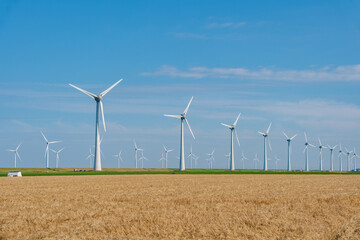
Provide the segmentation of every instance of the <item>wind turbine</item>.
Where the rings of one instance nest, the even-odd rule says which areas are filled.
[[[323,171],[323,164],[322,153],[322,149],[327,147],[323,145],[322,144],[320,138],[318,138],[319,144],[319,151],[320,155],[319,153],[320,159],[320,171]]]
[[[258,133],[262,135],[264,138],[264,171],[267,171],[268,170],[267,161],[267,152],[266,144],[267,140],[266,142],[267,138],[268,140],[269,149],[271,150],[271,146],[268,136],[269,136],[269,132],[272,124],[271,122],[266,132],[265,133],[258,131]]]
[[[138,160],[137,155],[138,151],[143,151],[143,149],[139,148],[136,143],[134,139],[135,154],[135,168],[138,168]]]
[[[144,160],[148,160],[143,154],[143,152],[145,151],[141,150],[141,155],[139,159],[140,160],[142,164],[141,168],[145,168],[143,166]]]
[[[284,131],[283,134],[285,136],[288,143],[288,171],[291,171],[291,142],[297,135],[296,133],[293,137],[289,138]]]
[[[189,153],[188,158],[190,158],[191,164],[191,168],[193,168],[193,162],[196,157],[197,157],[194,153],[193,155],[192,146],[191,144],[190,151],[190,155]]]
[[[121,156],[122,150],[120,150],[120,152],[118,154],[114,155],[113,156],[117,158],[118,162],[117,160],[117,168],[120,168],[120,160],[122,162],[123,161]]]
[[[342,159],[342,155],[345,154],[342,149],[342,148],[340,143],[339,149],[339,153],[338,157],[339,163],[339,169],[341,173],[343,170]]]
[[[168,153],[173,151],[173,149],[169,150],[163,145],[164,150],[165,154],[165,168],[168,168]]]
[[[330,151],[330,170],[332,173],[333,169],[333,153],[334,149],[338,146],[336,145],[332,147],[329,145],[328,146],[328,147]]]
[[[43,133],[40,131],[43,137],[46,142],[45,156],[46,162],[46,168],[49,168],[49,145],[52,144],[62,142],[60,141],[55,141],[49,142]]]
[[[241,157],[242,165],[242,169],[246,169],[244,167],[244,161],[249,159],[245,157],[243,151]]]
[[[305,155],[305,169],[308,173],[309,172],[309,168],[308,155],[309,148],[308,148],[309,146],[314,147],[316,147],[310,143],[309,142],[306,134],[304,131],[305,141],[305,147],[304,151]]]
[[[235,137],[236,135],[237,142],[240,148],[240,144],[238,136],[236,130],[236,126],[238,121],[241,114],[240,112],[239,114],[232,126],[222,123],[220,123],[224,126],[229,128],[231,132],[230,152],[230,170],[233,171],[235,170],[234,152],[233,139],[234,133],[235,131]]]
[[[215,150],[214,148],[213,151],[211,153],[207,154],[209,157],[207,160],[209,161],[209,168],[213,169],[212,168],[214,160],[214,156]]]
[[[188,110],[193,99],[193,97],[192,97],[189,102],[186,108],[182,114],[180,115],[172,115],[164,114],[164,116],[168,117],[177,118],[181,120],[181,126],[180,145],[180,163],[179,170],[181,171],[185,171],[186,167],[185,169],[184,149],[184,123],[184,119],[188,127],[193,138],[195,139],[195,137],[193,133],[186,117]]]
[[[257,162],[259,162],[258,156],[256,152],[255,155],[255,156],[253,160],[254,160],[254,166],[256,170],[257,168]]]
[[[50,150],[53,151],[55,154],[56,152],[56,168],[58,168],[59,157],[59,153],[65,149],[63,148],[58,151],[56,151],[52,149]]]
[[[17,157],[21,160],[20,156],[18,152],[18,150],[22,143],[21,143],[15,148],[17,149],[12,150],[8,150],[6,151],[13,152],[14,152],[14,168],[18,167],[16,165],[17,161]]]
[[[229,153],[225,155],[226,159],[227,159],[228,167],[229,169],[230,167],[230,158],[231,154]]]
[[[89,167],[90,169],[92,164],[91,161],[94,157],[94,155],[91,150],[91,145],[89,149],[89,154],[86,159],[89,159]]]
[[[278,169],[278,163],[280,160],[277,156],[273,157],[275,158],[275,163],[277,171]]]
[[[121,79],[104,91],[102,92],[98,95],[91,93],[71,84],[68,84],[72,87],[84,93],[92,98],[96,101],[96,116],[95,137],[95,153],[94,170],[96,171],[100,171],[102,170],[101,163],[100,144],[99,123],[99,117],[100,111],[102,116],[102,121],[105,133],[106,131],[106,127],[105,123],[103,105],[102,100],[105,95],[113,88],[123,80]]]
[[[355,172],[357,168],[356,165],[356,158],[360,158],[356,153],[355,148],[354,149],[352,158],[354,158],[354,168]]]
[[[159,161],[161,162],[161,168],[164,168],[164,162],[165,160],[164,153],[160,154],[162,155]]]
[[[347,168],[349,172],[350,170],[350,154],[353,152],[346,149],[348,148],[345,148],[346,153],[347,157],[347,162],[348,163],[347,166],[348,164]]]

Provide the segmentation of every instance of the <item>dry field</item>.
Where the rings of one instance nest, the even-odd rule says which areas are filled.
[[[130,175],[126,176],[75,176],[6,178],[0,178],[0,238],[7,239],[223,239],[360,239],[360,176],[322,175]]]

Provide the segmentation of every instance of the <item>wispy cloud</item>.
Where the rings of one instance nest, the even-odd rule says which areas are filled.
[[[214,22],[209,24],[208,25],[207,23],[206,28],[210,29],[215,28],[236,28],[246,25],[246,22],[230,22],[218,23]]]
[[[207,77],[208,78],[230,78],[237,79],[260,80],[292,81],[304,82],[321,81],[360,81],[360,64],[352,65],[332,67],[325,67],[317,69],[303,70],[288,69],[282,70],[272,69],[264,67],[257,70],[253,70],[246,68],[218,68],[196,67],[190,68],[186,70],[180,70],[176,67],[167,65],[161,66],[159,70],[154,72],[142,73],[142,75],[151,76],[163,76],[189,78],[194,78],[198,79]]]

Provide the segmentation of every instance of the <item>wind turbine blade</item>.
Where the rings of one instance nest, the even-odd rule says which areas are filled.
[[[259,134],[264,135],[265,135],[265,133],[258,131]]]
[[[226,127],[231,128],[232,126],[222,123],[220,124]]]
[[[101,100],[100,103],[100,108],[102,116],[102,121],[104,129],[105,133],[106,131],[106,127],[104,115],[103,104]]]
[[[16,152],[16,150],[6,150],[12,152]]]
[[[49,149],[53,152],[56,153],[56,151],[52,149]]]
[[[169,117],[181,119],[181,116],[179,115],[172,115],[164,114],[164,116]]]
[[[308,145],[306,145],[303,151],[305,154],[305,152],[308,147]]]
[[[48,141],[47,139],[41,130],[40,132],[45,140],[47,143]]]
[[[118,81],[106,90],[101,93],[100,92],[100,96],[104,96],[113,88],[123,80],[124,79],[121,79]]]
[[[80,88],[74,85],[70,84],[69,85],[78,90],[93,98],[94,100],[97,96],[95,94],[91,93]]]
[[[304,131],[304,134],[306,142],[308,142],[308,139],[306,133]]]
[[[233,125],[235,127],[236,126],[238,121],[241,114],[240,112],[236,120]]]
[[[290,138],[287,136],[285,132],[282,132],[284,136],[288,139]]]
[[[184,114],[187,114],[188,110],[193,99],[193,97],[192,97],[189,102],[185,110],[184,109]]]
[[[22,160],[20,156],[16,150],[16,154],[19,159]]]
[[[292,140],[298,135],[296,133],[294,136],[289,139]]]
[[[309,143],[309,146],[313,147],[317,147],[316,146]]]
[[[331,148],[329,144],[328,143],[327,145],[330,150]]]
[[[185,117],[185,121],[194,139],[195,139],[195,137],[189,124],[187,119]]]
[[[47,142],[50,144],[59,143],[63,141],[53,141],[51,142]]]
[[[236,129],[233,131],[235,131],[235,135],[237,140],[238,145],[240,148],[240,144],[239,140]]]
[[[134,139],[133,143],[134,141],[134,145],[136,149],[138,149],[137,145]]]
[[[173,151],[173,148],[172,150],[168,150],[168,153]]]
[[[320,138],[318,138],[319,144],[321,147],[322,145]]]
[[[163,145],[164,150],[167,151],[166,147]]]
[[[16,151],[17,151],[21,145],[23,143],[21,143],[17,146]]]
[[[332,147],[334,148],[332,149],[334,149],[338,146],[336,145]]]
[[[272,121],[269,125],[269,126],[266,132],[268,134],[270,130],[272,123]]]
[[[65,149],[63,148],[59,150],[58,153],[59,153]]]

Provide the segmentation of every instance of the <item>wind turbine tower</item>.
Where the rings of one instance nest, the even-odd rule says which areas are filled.
[[[192,97],[189,102],[185,110],[184,111],[181,115],[171,115],[165,114],[164,116],[168,117],[177,118],[181,120],[181,124],[180,145],[180,163],[179,170],[181,171],[185,171],[185,166],[184,147],[184,121],[185,121],[193,138],[195,139],[195,137],[193,133],[186,117],[188,110],[193,99],[193,97]]]
[[[118,154],[114,155],[113,156],[117,158],[117,168],[120,168],[120,160],[122,162],[123,161],[121,156],[122,150],[120,150],[120,152]]]
[[[214,155],[215,149],[213,149],[213,151],[211,153],[207,154],[209,157],[207,160],[209,161],[209,168],[212,169],[214,160]]]
[[[268,170],[268,166],[267,162],[268,164],[267,153],[267,143],[268,141],[269,148],[271,151],[271,146],[270,141],[268,135],[269,137],[269,133],[272,123],[270,123],[268,128],[266,132],[265,133],[258,131],[258,133],[262,135],[264,138],[264,169],[262,170],[266,171]]]
[[[245,169],[244,164],[245,160],[248,160],[248,157],[247,159],[242,151],[241,159],[242,163],[242,169]]]
[[[21,143],[15,148],[17,149],[11,150],[7,150],[10,152],[14,152],[14,168],[15,168],[17,167],[16,163],[17,165],[17,157],[21,160],[20,156],[18,152],[18,150],[22,143]]]
[[[235,170],[234,153],[233,141],[234,131],[236,136],[237,142],[240,148],[240,144],[238,136],[236,130],[236,126],[238,121],[241,114],[240,112],[234,123],[232,126],[222,123],[220,123],[224,126],[229,128],[231,132],[230,152],[230,170],[233,171]]]
[[[56,151],[52,149],[50,150],[53,151],[55,154],[56,152],[56,168],[58,168],[59,158],[59,153],[65,149],[63,148],[58,151]]]
[[[164,150],[165,154],[165,168],[168,168],[168,153],[173,151],[173,149],[169,150],[163,145]]]
[[[328,146],[328,147],[330,151],[330,170],[332,173],[334,168],[333,167],[333,152],[337,146],[338,145],[336,145],[332,147],[329,145]]]
[[[136,143],[134,139],[135,154],[135,168],[138,168],[138,156],[137,155],[138,151],[143,151],[143,149],[139,148]]]
[[[62,142],[60,141],[55,141],[49,142],[43,133],[40,131],[43,137],[46,142],[45,156],[46,162],[46,168],[49,168],[49,145],[52,144]]]
[[[347,171],[350,171],[350,164],[351,166],[350,161],[350,154],[353,152],[346,149],[348,148],[345,148],[347,157]]]
[[[94,157],[94,155],[91,150],[91,145],[89,148],[89,154],[86,159],[89,159],[89,168],[91,168],[92,164],[92,160]]]
[[[285,136],[288,143],[288,171],[291,171],[291,142],[297,135],[296,133],[293,137],[289,138],[286,134],[287,133],[283,132],[284,136]]]
[[[322,144],[320,138],[318,138],[319,144],[319,149],[320,163],[320,171],[323,171],[323,166],[322,151],[323,149],[327,147],[323,145]]]
[[[99,117],[100,111],[102,116],[102,121],[105,133],[106,131],[106,127],[105,123],[103,105],[102,100],[105,95],[113,88],[123,80],[121,79],[104,91],[102,92],[98,95],[91,93],[71,84],[68,84],[72,87],[84,93],[92,98],[96,101],[96,116],[95,137],[95,153],[94,170],[96,171],[100,171],[102,170],[101,163],[100,142],[99,125]]]
[[[309,148],[308,148],[309,146],[314,147],[316,147],[310,143],[309,142],[306,134],[304,131],[305,141],[305,147],[304,151],[305,155],[305,169],[308,173],[309,171],[309,167],[308,154]]]
[[[341,173],[343,171],[342,156],[344,154],[345,154],[342,149],[341,145],[340,143],[339,149],[339,153],[338,157],[339,163],[339,169]]]

